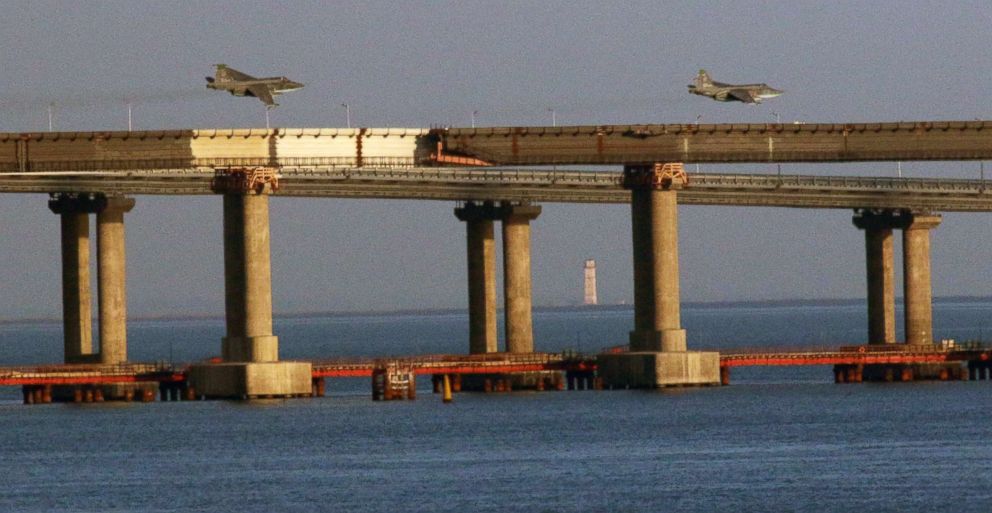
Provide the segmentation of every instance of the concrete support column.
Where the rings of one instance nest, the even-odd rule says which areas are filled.
[[[98,203],[96,198],[86,195],[53,194],[49,202],[49,208],[55,213],[60,215],[61,231],[64,355],[64,363],[81,363],[93,358],[90,267],[89,214],[97,211]]]
[[[469,308],[469,354],[493,353],[497,351],[496,292],[496,266],[494,232],[494,220],[496,216],[496,210],[492,202],[478,203],[467,202],[464,206],[455,209],[455,214],[459,220],[466,222],[467,236],[468,284]]]
[[[720,357],[718,352],[687,351],[686,332],[681,328],[680,311],[678,253],[677,190],[688,184],[682,163],[624,166],[623,184],[631,193],[635,313],[634,330],[629,334],[630,352],[598,354],[598,373],[607,387],[649,387],[716,385],[721,383]]]
[[[635,308],[635,329],[630,335],[631,351],[687,351],[686,336],[680,324],[680,301],[678,255],[678,233],[676,192],[674,188],[654,187],[654,178],[646,178],[652,183],[641,186],[635,184],[631,188],[632,225]],[[645,176],[654,177],[656,172],[654,166],[629,166],[624,170],[627,176],[639,180]]]
[[[895,319],[894,267],[893,229],[902,227],[904,220],[892,210],[872,210],[862,209],[855,212],[853,223],[860,229],[865,230],[868,324],[868,343],[873,344],[892,344],[896,342]]]
[[[278,338],[273,335],[269,211],[268,194],[278,189],[278,170],[270,168],[233,168],[220,171],[214,178],[213,190],[223,196],[223,218],[226,334],[222,340],[222,362],[190,366],[187,385],[205,398],[310,397],[313,393],[312,365],[307,362],[278,362]]]
[[[506,351],[510,353],[529,353],[534,351],[532,320],[532,295],[530,241],[530,221],[537,218],[541,211],[541,207],[535,205],[502,203],[501,208],[504,261],[504,305],[506,340]]]
[[[241,362],[278,362],[278,341],[272,332],[272,306],[268,194],[224,194],[224,216],[223,221],[225,273],[226,335],[222,343],[222,353],[224,361]]]
[[[124,213],[129,212],[135,205],[135,199],[122,197],[108,197],[102,210],[97,214],[98,276],[100,353],[100,363],[110,364],[127,362],[127,307],[126,284],[126,262]]]
[[[911,213],[903,233],[903,246],[905,321],[906,344],[912,345],[929,344],[933,343],[932,324],[932,300],[930,246],[930,230],[940,224],[941,216],[929,213]]]

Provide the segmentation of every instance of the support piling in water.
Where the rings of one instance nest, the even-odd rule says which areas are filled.
[[[443,378],[443,403],[451,403],[453,400],[451,381],[446,373]]]
[[[405,400],[414,400],[416,396],[416,380],[415,373],[411,368],[398,366],[394,364],[387,364],[373,369],[371,382],[372,388],[372,397],[374,401]]]

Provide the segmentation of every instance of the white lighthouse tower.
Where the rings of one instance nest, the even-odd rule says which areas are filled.
[[[595,260],[590,259],[585,261],[584,270],[584,305],[598,305],[596,278],[596,265]]]

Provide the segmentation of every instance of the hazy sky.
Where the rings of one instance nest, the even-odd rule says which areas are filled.
[[[992,77],[988,40],[992,9],[986,1],[924,2],[896,1],[602,2],[373,2],[96,2],[4,1],[0,25],[0,132],[47,130],[47,104],[54,101],[56,130],[126,129],[125,97],[133,103],[135,129],[265,126],[261,103],[204,89],[204,79],[220,61],[252,75],[285,75],[305,83],[307,88],[283,96],[271,119],[276,127],[344,127],[346,102],[358,127],[468,125],[475,109],[479,125],[548,125],[553,107],[559,124],[660,123],[774,121],[838,122],[992,118],[988,92]],[[467,305],[464,228],[452,214],[452,202],[275,199],[271,207],[274,302],[277,312],[460,307]],[[852,226],[850,211],[681,207],[680,216],[682,295],[684,301],[864,297],[864,235]],[[127,218],[129,308],[133,315],[224,312],[220,197],[141,197]],[[581,300],[583,259],[597,259],[601,302],[631,301],[630,207],[547,204],[532,228],[534,299],[537,305],[571,304]],[[0,318],[60,315],[59,223],[41,195],[5,195],[0,203]],[[987,214],[948,214],[932,236],[935,295],[992,295],[992,228]],[[787,93],[760,106],[718,103],[686,93],[686,86],[700,67],[721,81],[765,81]],[[903,163],[904,175],[977,176],[978,164]],[[850,166],[787,165],[784,173],[895,173],[895,163]],[[731,167],[703,166],[703,171],[763,170],[763,166]]]

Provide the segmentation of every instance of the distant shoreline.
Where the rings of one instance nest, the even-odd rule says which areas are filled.
[[[737,308],[820,307],[865,305],[865,298],[835,298],[831,299],[793,299],[771,300],[682,302],[683,308],[697,309]],[[413,309],[309,312],[290,312],[274,313],[274,319],[297,319],[331,317],[368,317],[466,314],[466,308],[438,308],[434,309]],[[618,304],[582,305],[556,305],[534,306],[534,312],[574,311],[581,310],[618,311],[634,309],[632,303]],[[165,314],[133,316],[129,320],[134,321],[218,320],[223,320],[223,314]],[[992,296],[946,296],[933,298],[933,304],[952,303],[977,303],[992,302]],[[39,324],[61,324],[61,317],[27,318],[0,319],[0,325]],[[901,303],[903,298],[896,298],[897,308]]]

